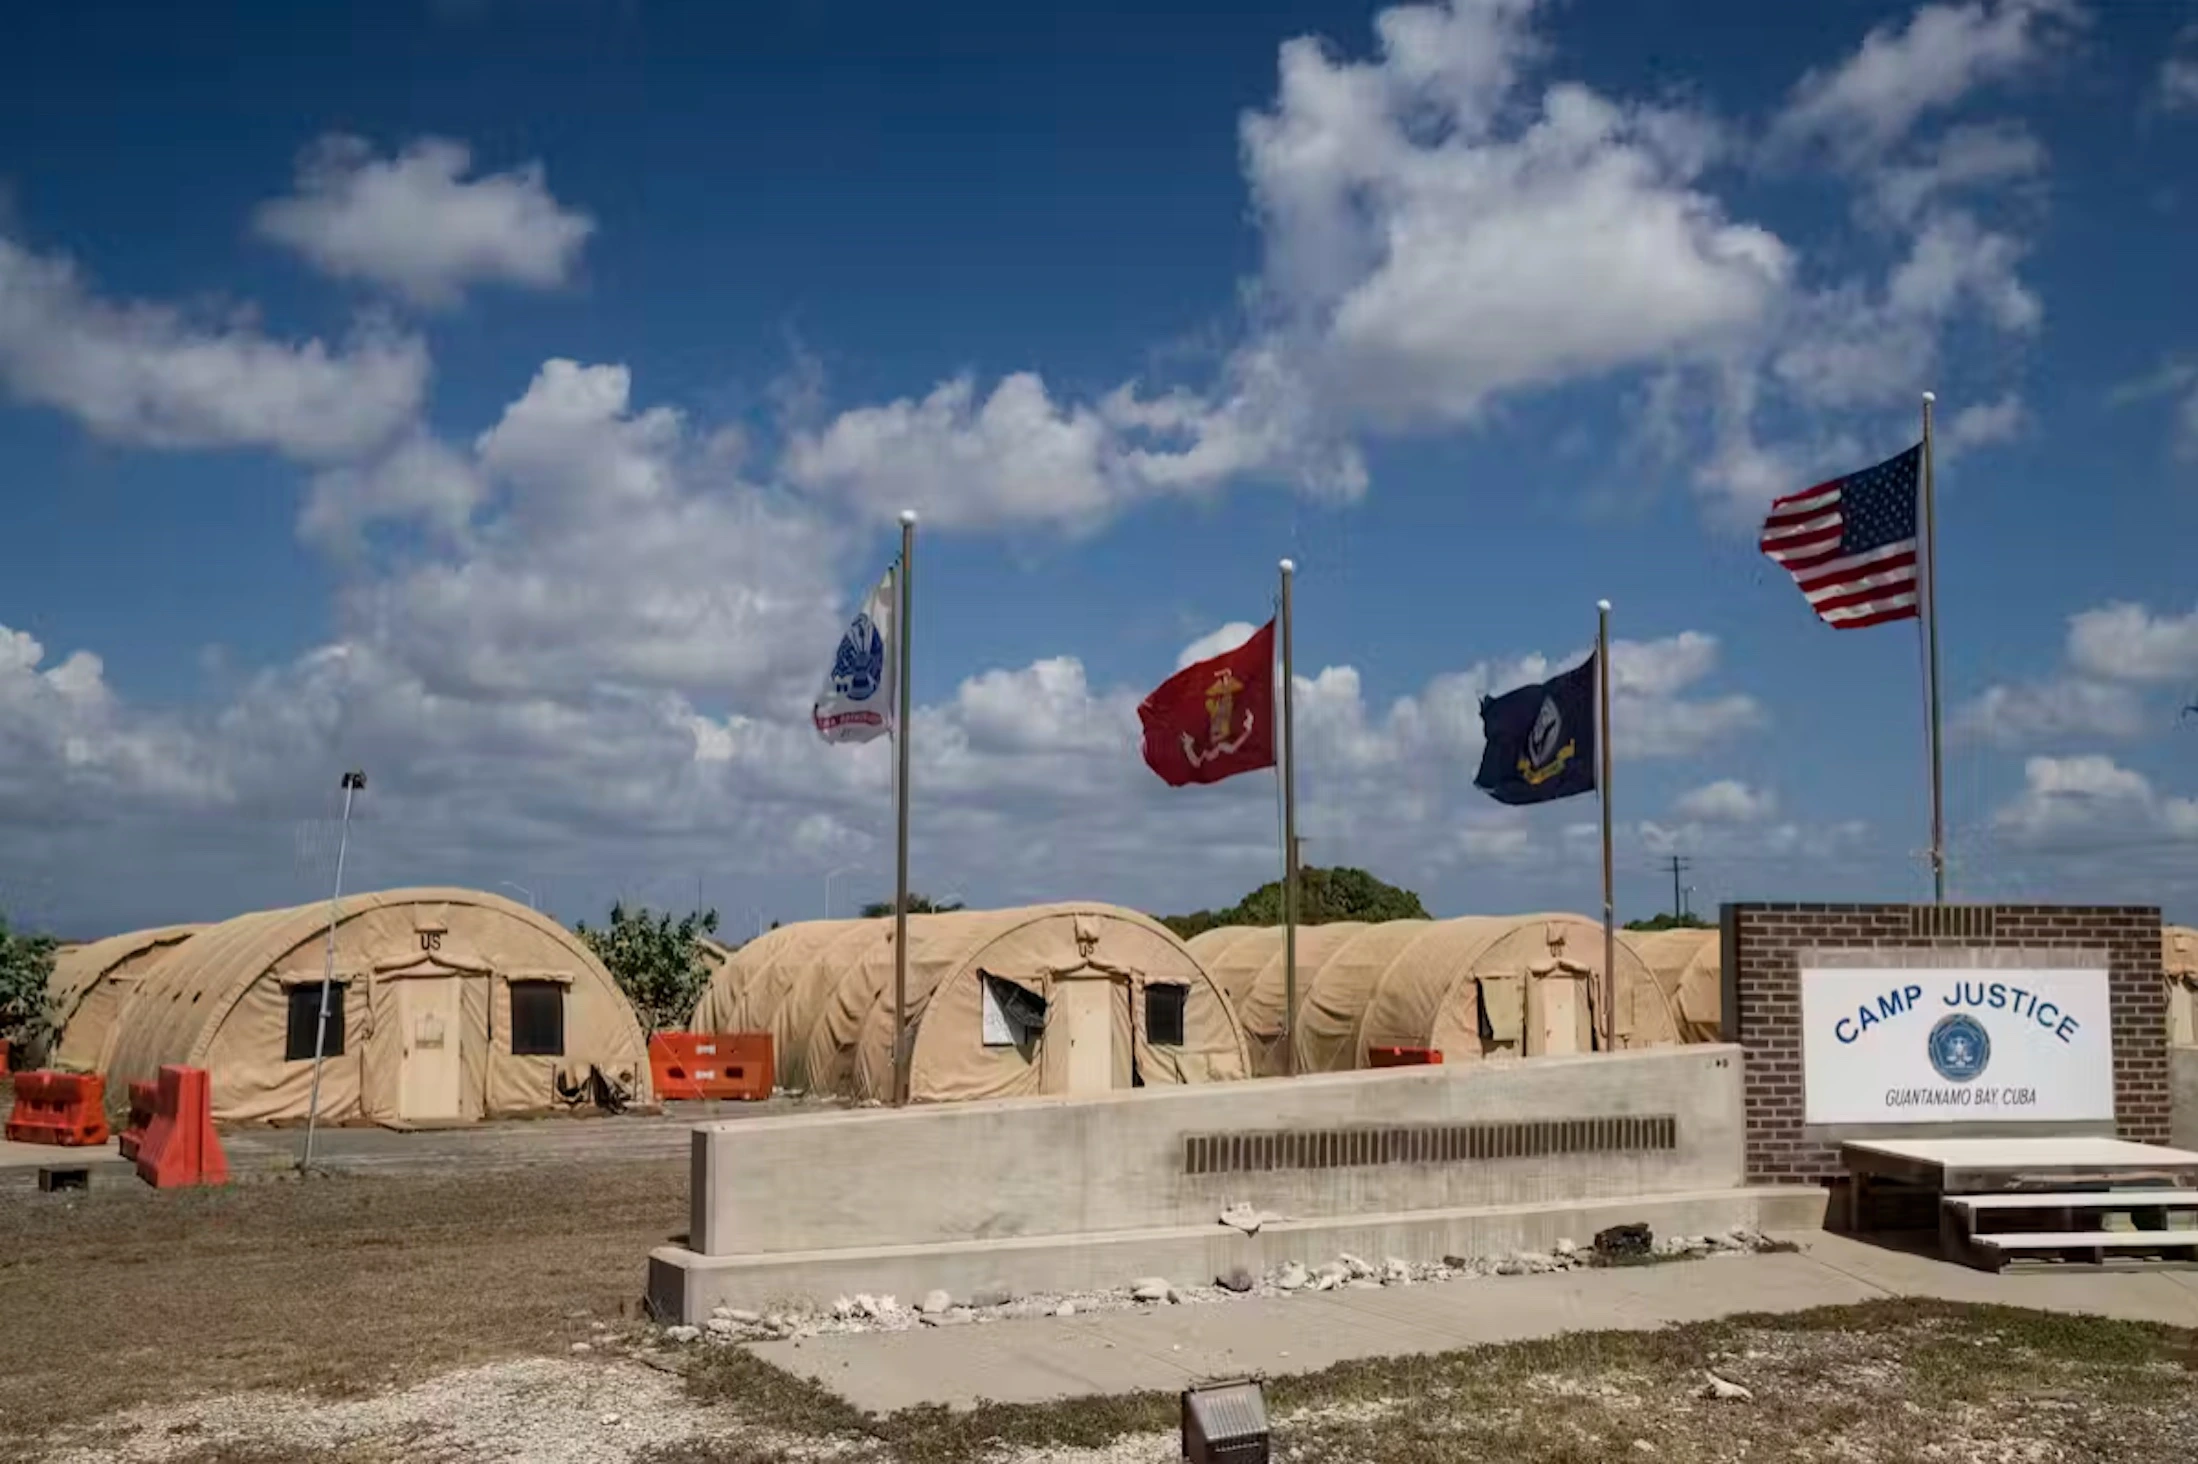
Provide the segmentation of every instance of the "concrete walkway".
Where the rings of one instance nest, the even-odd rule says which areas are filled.
[[[1345,1360],[1440,1352],[1588,1329],[1641,1330],[1750,1312],[1785,1312],[1906,1295],[2080,1312],[2198,1327],[2198,1271],[2154,1262],[2137,1269],[1984,1273],[1822,1232],[1785,1236],[1804,1248],[1800,1253],[1725,1256],[1645,1267],[1482,1279],[1378,1290],[1347,1290],[1154,1309],[751,1344],[756,1355],[825,1385],[865,1411],[884,1413],[925,1403],[1030,1402],[1181,1387],[1222,1377],[1315,1371]]]

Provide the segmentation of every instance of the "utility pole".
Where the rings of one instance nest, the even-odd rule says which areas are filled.
[[[1681,873],[1690,866],[1692,860],[1672,854],[1669,858],[1670,871],[1673,879],[1674,898],[1672,912],[1675,918],[1683,917],[1685,913],[1684,894],[1681,885]]]

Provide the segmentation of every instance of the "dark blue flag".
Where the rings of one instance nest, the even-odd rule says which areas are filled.
[[[1596,664],[1593,652],[1584,663],[1545,682],[1522,687],[1480,702],[1485,738],[1483,759],[1474,783],[1500,802],[1513,805],[1543,802],[1591,792],[1596,789]]]

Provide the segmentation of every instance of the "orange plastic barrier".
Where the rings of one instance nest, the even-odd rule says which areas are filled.
[[[210,1076],[205,1069],[171,1065],[160,1068],[152,1113],[141,1138],[135,1160],[139,1177],[156,1188],[227,1184],[230,1178],[226,1158],[210,1119]]]
[[[1442,1054],[1439,1049],[1395,1046],[1369,1047],[1369,1067],[1380,1068],[1415,1065],[1438,1065],[1442,1063]]]
[[[770,1098],[775,1076],[772,1040],[770,1032],[710,1033],[665,1032],[650,1038],[652,1085],[659,1101],[713,1099],[754,1101]]]
[[[104,1080],[99,1075],[36,1071],[17,1074],[14,1079],[14,1106],[3,1132],[9,1141],[66,1146],[98,1146],[108,1141],[109,1130],[104,1111]]]
[[[142,1145],[145,1132],[156,1110],[158,1087],[157,1082],[143,1081],[131,1081],[128,1086],[130,1109],[127,1128],[118,1136],[118,1148],[122,1158],[134,1161]]]

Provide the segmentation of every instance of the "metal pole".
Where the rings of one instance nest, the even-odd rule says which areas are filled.
[[[1285,1012],[1282,1033],[1286,1074],[1295,1075],[1298,1069],[1295,1041],[1297,1006],[1296,929],[1298,917],[1299,865],[1295,818],[1293,599],[1294,562],[1286,558],[1279,562],[1281,581],[1281,745],[1283,769],[1285,878],[1284,907]]]
[[[1601,817],[1604,945],[1603,1049],[1610,1052],[1615,1046],[1615,925],[1612,796],[1612,752],[1610,732],[1610,694],[1609,643],[1610,601],[1598,601],[1597,671],[1598,675],[1598,737],[1600,764],[1598,784]]]
[[[897,865],[895,911],[894,1034],[894,1105],[904,1105],[909,1099],[909,1069],[907,1043],[907,945],[910,777],[912,565],[916,516],[915,510],[901,512],[902,542],[898,576],[897,652],[898,714],[896,729],[897,779]]]
[[[300,1166],[301,1172],[311,1168],[317,1125],[317,1112],[325,1052],[325,1043],[335,963],[336,933],[348,836],[348,824],[355,793],[364,788],[367,780],[363,771],[350,771],[342,776],[344,802],[334,883],[330,902],[324,974],[321,986],[315,1042],[313,1074],[309,1099],[308,1124]]]
[[[1928,708],[1931,816],[1931,859],[1935,903],[1944,904],[1946,898],[1938,628],[1936,604],[1936,557],[1935,478],[1933,460],[1933,409],[1936,394],[1927,390],[1922,395],[1923,432],[1921,494],[1924,513],[1925,572],[1923,579],[1928,660]]]

